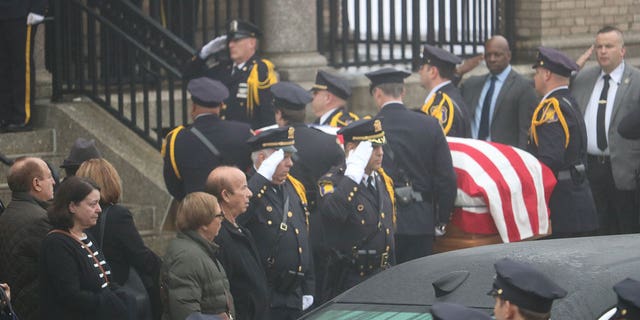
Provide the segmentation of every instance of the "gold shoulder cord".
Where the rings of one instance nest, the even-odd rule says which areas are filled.
[[[305,214],[307,229],[309,228],[309,215],[307,209],[307,204],[308,204],[306,196],[306,190],[303,184],[298,180],[294,177],[288,173],[287,178],[290,181],[296,192],[300,198],[302,203],[305,208]]]
[[[531,135],[536,146],[538,146],[538,142],[537,127],[545,123],[552,122],[556,115],[562,127],[565,134],[565,149],[567,148],[569,143],[570,137],[568,126],[565,118],[562,112],[560,107],[559,102],[555,97],[551,97],[540,102],[540,103],[536,108],[533,114],[531,125],[530,129]],[[542,111],[542,114],[538,120],[540,111]]]
[[[421,109],[421,111],[436,118],[440,123],[446,136],[451,128],[454,120],[455,114],[452,101],[449,96],[445,93],[441,94],[442,98],[437,107],[431,111],[429,110],[434,102],[436,94],[438,93],[434,93],[430,99],[425,103]],[[442,117],[443,109],[446,105],[448,116],[446,122],[447,123],[443,123]]]
[[[163,142],[161,150],[161,155],[164,159],[167,149],[166,151],[167,142],[169,142],[169,156],[172,167],[175,174],[178,179],[181,179],[181,177],[177,164],[175,157],[175,141],[179,133],[185,127],[181,125],[175,128],[167,134]]]
[[[265,81],[260,81],[258,68],[257,61],[254,61],[250,74],[247,80],[248,95],[247,98],[247,115],[251,117],[253,114],[253,109],[260,104],[259,91],[260,90],[268,89],[272,85],[278,82],[273,63],[266,59],[260,59],[267,67],[267,75]]]
[[[392,217],[392,221],[395,229],[396,221],[396,206],[394,187],[392,178],[386,174],[386,172],[381,168],[376,171],[381,175],[385,183],[385,186],[390,197],[393,210]]]

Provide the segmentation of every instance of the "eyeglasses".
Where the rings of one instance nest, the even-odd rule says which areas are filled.
[[[224,219],[224,214],[222,213],[218,214],[217,214],[213,217],[215,218],[219,218]]]

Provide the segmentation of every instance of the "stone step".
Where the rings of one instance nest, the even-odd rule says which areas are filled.
[[[26,155],[34,155],[51,154],[56,152],[55,135],[55,129],[36,129],[32,131],[11,133],[4,133],[0,134],[0,152],[9,157],[13,158]]]

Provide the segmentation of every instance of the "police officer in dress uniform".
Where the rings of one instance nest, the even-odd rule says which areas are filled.
[[[609,320],[623,320],[640,319],[640,281],[628,278],[616,284],[613,288],[618,297],[617,309],[615,314]]]
[[[464,306],[456,304],[443,302],[438,302],[433,305],[431,309],[431,314],[434,320],[488,320],[493,319],[489,315],[480,311],[468,308]]]
[[[526,264],[505,258],[498,261],[494,264],[496,275],[492,288],[488,294],[493,296],[496,301],[494,308],[494,315],[496,320],[517,319],[550,319],[552,304],[555,299],[563,298],[568,293],[543,274]]]
[[[304,123],[305,115],[305,107],[312,99],[311,94],[298,85],[290,82],[280,82],[270,87],[274,98],[275,120],[279,127],[290,126],[295,128],[295,146],[297,150],[293,157],[293,166],[291,170],[291,175],[298,179],[305,187],[310,217],[310,237],[315,265],[316,283],[322,283],[326,271],[319,258],[326,255],[323,245],[323,225],[315,211],[318,194],[317,180],[334,166],[344,163],[344,151],[336,142],[336,137],[315,128],[311,128]],[[320,298],[322,294],[318,291],[315,295],[316,304],[324,301]],[[316,290],[320,290],[322,286],[316,286]]]
[[[390,68],[383,69],[365,74],[371,80],[370,91],[380,111],[376,117],[381,119],[388,143],[384,148],[383,168],[394,182],[397,210],[397,227],[395,236],[396,252],[396,261],[400,263],[432,254],[434,235],[442,235],[445,231],[445,226],[449,222],[457,190],[456,177],[453,167],[450,149],[438,120],[433,117],[407,109],[402,102],[404,91],[404,79],[411,73]]]
[[[227,26],[227,34],[214,39],[204,46],[192,59],[185,68],[184,73],[186,77],[196,77],[205,76],[219,80],[228,87],[230,94],[220,115],[222,119],[242,121],[250,124],[253,130],[274,124],[274,114],[272,104],[272,98],[269,87],[277,82],[277,78],[273,63],[257,56],[257,38],[261,36],[261,31],[252,23],[240,20],[231,20]],[[226,60],[225,51],[228,47],[230,61]]]
[[[206,179],[211,170],[222,164],[234,166],[246,171],[251,165],[250,150],[246,143],[247,139],[252,136],[250,126],[241,122],[224,120],[220,119],[220,112],[229,93],[226,87],[219,81],[201,77],[190,81],[187,88],[191,95],[193,101],[191,111],[193,123],[187,127],[179,126],[168,133],[163,144],[162,151],[164,162],[164,168],[163,173],[166,187],[170,194],[177,200],[182,199],[188,192],[204,191]]]
[[[421,83],[426,90],[429,90],[425,103],[421,108],[421,111],[438,119],[444,131],[447,136],[467,138],[471,138],[470,124],[466,104],[459,90],[452,81],[454,77],[457,64],[461,63],[461,59],[448,51],[429,45],[424,46],[422,58],[422,64],[418,72],[419,72]]]
[[[349,155],[345,163],[333,168],[318,181],[321,193],[318,210],[326,226],[326,235],[327,245],[332,251],[322,258],[331,260],[326,287],[330,298],[363,281],[372,275],[388,267],[394,260],[394,231],[393,221],[395,213],[395,200],[392,180],[382,169],[383,152],[382,145],[387,143],[380,119],[363,119],[353,122],[337,132],[343,136],[345,150]]]
[[[251,231],[256,241],[258,251],[266,272],[271,299],[270,303],[272,319],[297,319],[301,313],[313,304],[315,287],[312,256],[309,240],[309,229],[307,203],[304,186],[288,173],[293,164],[291,157],[295,152],[293,127],[282,127],[264,131],[247,140],[253,151],[252,158],[256,172],[249,178],[248,185],[253,194],[248,211],[239,216],[237,221]]]
[[[357,115],[346,110],[346,101],[351,95],[351,89],[348,82],[342,78],[322,70],[318,70],[315,82],[311,89],[313,94],[312,107],[313,112],[317,118],[314,122],[316,125],[336,127],[343,127],[354,121],[360,119]]]
[[[577,104],[569,91],[568,85],[571,72],[577,69],[575,62],[557,50],[541,47],[538,50],[537,62],[532,66],[536,70],[534,76],[536,91],[544,97],[534,111],[531,123],[528,150],[553,171],[557,179],[557,183],[552,193],[549,204],[551,215],[553,237],[569,237],[587,235],[598,228],[598,218],[588,181],[585,172],[587,138],[584,120],[578,111]]]

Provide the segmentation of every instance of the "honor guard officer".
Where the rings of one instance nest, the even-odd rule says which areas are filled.
[[[462,61],[460,58],[449,52],[433,46],[425,45],[422,58],[422,64],[419,70],[420,79],[422,86],[430,92],[425,100],[425,104],[421,107],[421,111],[438,119],[444,131],[447,136],[467,138],[471,137],[469,119],[467,115],[467,106],[459,90],[452,81],[455,73],[456,65]]]
[[[313,123],[317,125],[327,125],[333,127],[343,127],[354,121],[360,119],[357,115],[346,110],[346,102],[351,95],[351,89],[348,82],[342,78],[325,71],[319,70],[317,73],[315,82],[311,89],[313,94],[312,107],[313,112],[317,118]]]
[[[377,71],[364,74],[371,80],[370,91],[380,111],[376,117],[381,119],[388,143],[384,148],[383,169],[393,178],[397,203],[396,260],[399,263],[432,254],[434,235],[442,235],[451,215],[457,190],[456,177],[452,163],[451,153],[442,129],[436,118],[407,109],[402,102],[404,91],[404,80],[410,73],[390,68],[384,68]]]
[[[383,152],[382,146],[386,141],[380,119],[363,119],[351,123],[337,132],[344,137],[344,147],[348,156],[345,163],[333,168],[319,180],[321,198],[318,209],[326,226],[332,226],[325,229],[327,246],[331,249],[329,255],[322,258],[330,260],[326,292],[330,298],[352,287],[378,272],[387,268],[394,258],[394,230],[393,221],[395,213],[393,182],[382,168]]]
[[[237,221],[249,229],[253,235],[267,276],[271,300],[270,305],[272,319],[297,319],[303,311],[313,304],[315,287],[313,268],[313,262],[309,240],[307,203],[304,186],[288,173],[293,164],[291,158],[296,149],[294,145],[294,127],[283,127],[264,131],[248,140],[253,152],[251,156],[256,171],[247,182],[253,195],[247,212],[239,216]]]
[[[195,77],[206,76],[223,82],[229,89],[230,94],[221,113],[221,119],[235,120],[249,123],[253,129],[257,129],[274,124],[274,114],[272,104],[272,98],[269,88],[278,81],[273,63],[266,59],[261,58],[256,54],[258,42],[257,38],[261,36],[261,32],[258,27],[249,22],[240,20],[233,20],[228,23],[226,35],[220,36],[207,43],[193,58],[186,67],[184,72],[187,77]],[[224,56],[228,48],[228,57]],[[211,66],[208,64],[210,59]]]
[[[177,200],[181,200],[189,192],[204,191],[208,174],[216,167],[222,164],[234,166],[246,171],[251,165],[250,150],[246,143],[247,139],[252,136],[250,126],[244,123],[235,121],[225,121],[220,118],[220,112],[229,93],[226,87],[219,81],[201,77],[190,81],[187,88],[192,98],[191,115],[194,123],[187,127],[179,126],[168,133],[163,144],[162,153],[164,160],[164,166],[163,173],[167,190]]]
[[[549,204],[554,237],[571,237],[585,235],[598,229],[598,220],[588,180],[586,178],[585,168],[587,141],[584,119],[579,113],[577,105],[568,88],[570,73],[578,68],[575,62],[557,50],[541,47],[538,50],[537,62],[532,66],[535,70],[534,79],[536,90],[543,98],[534,111],[531,123],[528,150],[553,171],[557,179],[557,183],[552,193]]]
[[[290,82],[280,82],[270,87],[274,98],[275,120],[279,127],[290,126],[296,129],[294,134],[296,153],[292,155],[293,163],[291,170],[291,175],[298,179],[305,187],[310,218],[310,239],[315,262],[322,261],[320,258],[326,255],[322,244],[324,231],[322,223],[315,210],[318,197],[318,187],[317,182],[319,178],[333,167],[342,164],[344,160],[344,151],[336,142],[336,136],[328,134],[318,129],[309,127],[304,123],[306,106],[312,99],[311,94],[298,85]],[[316,283],[321,283],[326,271],[321,264],[315,263]],[[323,302],[318,293],[315,293],[316,303]]]
[[[493,318],[487,314],[477,310],[471,309],[461,305],[450,303],[443,302],[439,302],[434,304],[431,309],[431,314],[434,320],[490,320]]]
[[[567,293],[564,289],[560,287],[543,274],[526,264],[504,258],[495,263],[496,276],[491,290],[488,294],[493,296],[496,301],[494,308],[494,315],[496,320],[517,319],[550,319],[552,304],[555,299],[563,298]]]
[[[623,320],[640,319],[640,282],[634,279],[628,278],[618,283],[613,287],[618,297],[617,309],[615,314],[609,319],[612,320]]]

